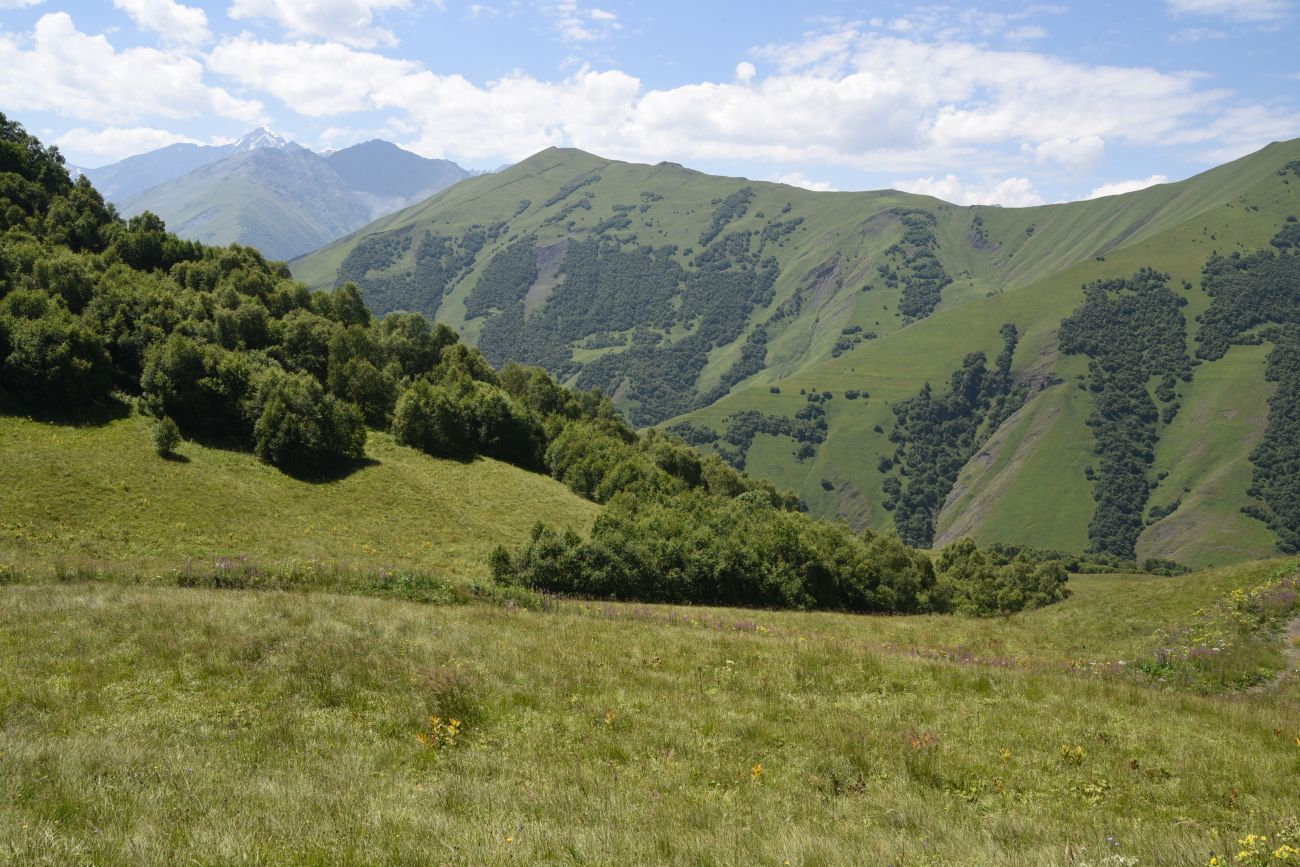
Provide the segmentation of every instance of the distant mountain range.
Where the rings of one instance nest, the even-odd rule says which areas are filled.
[[[179,235],[212,244],[239,243],[257,247],[270,258],[287,259],[307,253],[378,218],[401,209],[472,175],[451,161],[423,158],[386,141],[374,140],[323,155],[311,151],[266,128],[259,128],[228,145],[175,144],[98,168],[80,170],[127,217],[151,210]]]

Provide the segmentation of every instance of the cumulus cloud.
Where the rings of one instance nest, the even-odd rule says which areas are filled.
[[[88,154],[102,159],[106,163],[178,143],[201,143],[196,139],[166,130],[153,127],[108,127],[94,131],[83,128],[73,128],[53,141],[62,149],[80,154]]]
[[[199,61],[179,53],[143,47],[117,51],[104,36],[79,33],[70,15],[61,12],[42,15],[29,37],[0,32],[0,103],[10,109],[49,110],[71,118],[103,123],[128,123],[152,115],[179,118],[207,115],[232,118],[251,123],[262,119],[262,106],[258,101],[236,98],[222,88],[206,85]]]
[[[1225,18],[1229,20],[1245,22],[1269,22],[1283,17],[1289,10],[1290,3],[1285,0],[1166,0],[1167,7],[1174,15],[1190,15]]]
[[[394,99],[419,87],[419,83],[434,78],[416,62],[390,58],[373,52],[358,51],[337,43],[320,43],[303,40],[290,43],[261,41],[247,34],[219,43],[208,56],[208,69],[279,99],[301,114],[313,117],[331,116],[375,108],[396,107]]]
[[[1161,174],[1154,174],[1144,179],[1126,180],[1108,183],[1094,189],[1088,194],[1087,199],[1094,199],[1108,196],[1119,195],[1144,189],[1156,185],[1169,182],[1169,178]]]
[[[0,0],[0,9],[20,9],[40,5],[45,0]]]
[[[929,177],[895,181],[893,186],[902,191],[931,196],[959,205],[1000,205],[1008,207],[1028,207],[1044,204],[1044,198],[1036,191],[1030,179],[1019,177],[989,180],[974,184],[965,183],[955,175],[949,174],[941,178]]]
[[[362,48],[370,48],[380,45],[396,45],[398,40],[393,31],[375,25],[375,15],[393,9],[408,8],[411,0],[234,0],[229,12],[230,17],[236,19],[262,19],[274,21],[283,27],[293,36],[318,37]]]
[[[818,192],[837,191],[837,188],[827,181],[821,181],[810,179],[801,172],[793,172],[767,178],[772,182],[784,184]]]
[[[1057,164],[1073,171],[1092,167],[1104,160],[1105,150],[1105,141],[1096,135],[1077,139],[1059,138],[1033,145],[1022,145],[1022,152],[1033,156],[1037,164]]]
[[[209,68],[254,92],[266,92],[308,117],[331,117],[357,111],[385,111],[387,125],[411,130],[403,141],[426,155],[513,162],[549,145],[575,146],[620,159],[731,162],[835,166],[919,176],[954,167],[988,178],[1026,173],[1016,166],[1051,165],[1073,171],[1095,165],[1112,143],[1129,146],[1181,144],[1230,150],[1300,132],[1300,117],[1286,111],[1243,104],[1195,74],[1173,74],[1142,67],[1095,66],[1024,50],[1001,50],[968,43],[923,41],[869,33],[849,26],[790,44],[756,50],[776,71],[764,76],[749,61],[738,65],[733,79],[650,90],[638,78],[618,70],[595,71],[580,64],[565,78],[546,82],[520,72],[481,84],[457,75],[437,75],[419,64],[335,43],[266,41],[247,34],[222,41],[209,56]],[[1035,193],[1011,186],[995,191],[1005,202],[1028,203]]]
[[[190,45],[200,45],[210,38],[207,17],[202,9],[185,6],[171,0],[113,0],[113,5],[128,14],[139,27],[159,34],[166,41]]]

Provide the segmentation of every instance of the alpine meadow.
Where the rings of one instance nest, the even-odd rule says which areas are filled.
[[[1171,0],[1123,9],[986,0],[939,6],[813,0],[797,9],[765,4],[411,3],[404,0],[116,0],[93,10],[50,0],[0,2],[0,693],[0,863],[19,865],[400,865],[621,864],[1139,867],[1300,865],[1300,73],[1293,54],[1300,12],[1291,0]]]

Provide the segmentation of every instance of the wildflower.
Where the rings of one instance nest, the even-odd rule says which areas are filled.
[[[605,714],[604,721],[606,726],[612,726],[615,716],[613,709],[607,709]]]
[[[762,763],[758,763],[751,768],[752,780],[758,782],[764,771]]]
[[[1012,753],[1010,749],[1002,748],[999,754],[1001,759],[1004,761],[1010,761],[1012,757]]]

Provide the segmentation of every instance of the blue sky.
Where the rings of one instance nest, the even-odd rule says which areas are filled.
[[[1148,2],[908,4],[823,1],[730,3],[633,0],[222,0],[204,3],[173,0],[0,0],[0,109],[86,167],[179,141],[221,142],[264,124],[318,151],[381,136],[427,156],[449,157],[470,168],[494,168],[552,145],[574,146],[621,160],[678,162],[707,171],[840,190],[899,187],[963,203],[1031,204],[1076,199],[1188,176],[1277,140],[1300,136],[1300,13],[1294,0],[1154,0]]]

